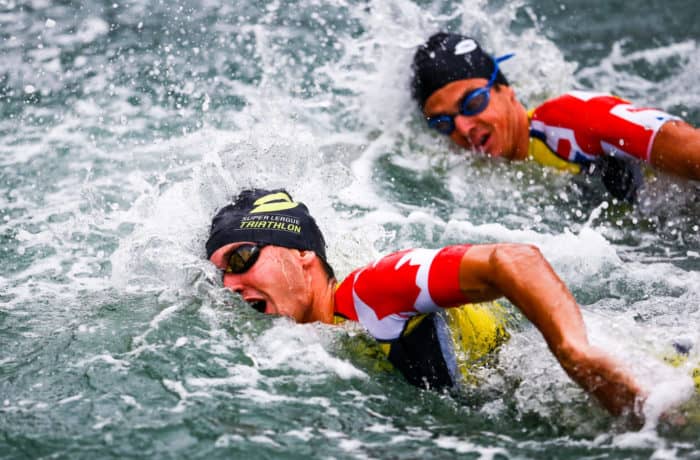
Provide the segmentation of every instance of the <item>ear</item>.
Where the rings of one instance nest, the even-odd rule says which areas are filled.
[[[316,258],[317,257],[315,252],[310,250],[297,250],[299,259],[302,265],[302,266],[306,267],[311,266],[311,265]]]

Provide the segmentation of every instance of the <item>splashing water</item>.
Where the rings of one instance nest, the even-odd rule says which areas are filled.
[[[688,376],[698,361],[700,311],[700,204],[697,186],[659,175],[650,181],[634,209],[610,199],[598,185],[526,164],[510,165],[463,154],[427,130],[408,92],[411,53],[431,33],[443,28],[475,35],[489,51],[517,53],[503,67],[522,101],[529,107],[570,88],[603,90],[666,109],[700,125],[700,94],[694,89],[699,68],[695,2],[684,0],[670,9],[650,1],[590,8],[585,2],[519,1],[241,1],[228,4],[206,0],[115,2],[0,1],[0,137],[2,200],[0,299],[0,450],[7,458],[44,457],[214,457],[371,458],[469,455],[483,457],[695,457],[700,452],[698,415],[680,428],[658,420],[661,411],[693,390]],[[646,428],[636,432],[610,418],[564,375],[536,331],[516,314],[513,338],[499,350],[497,367],[479,370],[480,386],[447,395],[413,388],[387,367],[360,328],[293,324],[287,319],[261,316],[220,285],[220,273],[203,257],[209,222],[215,210],[247,186],[285,187],[312,210],[329,243],[329,258],[340,277],[387,251],[418,246],[435,248],[449,243],[510,241],[537,244],[582,305],[591,341],[614,354],[652,391]],[[672,367],[663,362],[675,343],[692,344],[687,360]]]

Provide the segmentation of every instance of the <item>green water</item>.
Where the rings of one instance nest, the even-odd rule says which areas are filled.
[[[438,247],[448,243],[508,241],[536,243],[582,304],[591,340],[626,362],[637,378],[664,398],[683,391],[690,369],[673,370],[659,361],[674,339],[700,343],[700,200],[697,186],[662,177],[650,181],[635,208],[610,200],[598,183],[559,175],[530,164],[506,165],[483,158],[467,158],[427,130],[408,94],[408,68],[414,47],[439,27],[473,34],[495,53],[516,52],[503,69],[528,107],[570,88],[603,90],[666,109],[700,126],[698,27],[700,8],[695,2],[466,1],[204,1],[62,2],[0,0],[0,458],[700,458],[700,421],[693,419],[684,427],[652,424],[640,432],[608,416],[564,375],[533,328],[514,313],[514,337],[499,352],[496,366],[479,370],[480,385],[444,394],[413,388],[384,366],[368,338],[356,328],[293,324],[283,318],[263,317],[220,286],[220,275],[203,257],[211,214],[244,186],[286,187],[310,207],[328,238],[330,261],[340,276],[388,251],[413,246]],[[700,360],[696,344],[690,360]]]

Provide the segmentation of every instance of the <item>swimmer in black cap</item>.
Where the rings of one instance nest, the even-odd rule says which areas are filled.
[[[206,247],[207,256],[223,273],[223,285],[237,293],[255,309],[266,314],[284,315],[302,323],[319,321],[330,324],[351,320],[359,322],[382,346],[392,364],[413,384],[437,388],[455,385],[461,378],[460,357],[480,358],[496,348],[508,335],[494,305],[470,304],[506,297],[539,329],[552,352],[568,375],[585,390],[597,398],[612,414],[633,413],[634,406],[645,398],[645,393],[628,372],[603,351],[589,344],[581,314],[575,299],[538,250],[533,246],[517,244],[453,245],[436,250],[412,249],[396,252],[354,271],[338,284],[326,258],[324,238],[305,205],[296,201],[284,190],[256,190],[244,190],[232,204],[221,209],[214,217]]]
[[[413,63],[413,96],[421,108],[429,126],[452,139],[458,146],[513,160],[532,158],[545,165],[576,173],[593,169],[591,165],[596,164],[603,168],[603,181],[615,197],[631,200],[641,180],[641,176],[634,159],[644,161],[661,170],[689,179],[700,180],[700,131],[676,117],[655,109],[637,107],[622,99],[608,94],[574,91],[548,101],[528,113],[519,101],[498,65],[513,55],[492,58],[472,37],[440,32],[434,35],[415,52]]]

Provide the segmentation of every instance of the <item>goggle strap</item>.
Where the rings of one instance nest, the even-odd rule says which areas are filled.
[[[515,56],[516,53],[509,53],[504,55],[503,55],[494,59],[495,62],[500,64],[500,63],[509,59]]]

